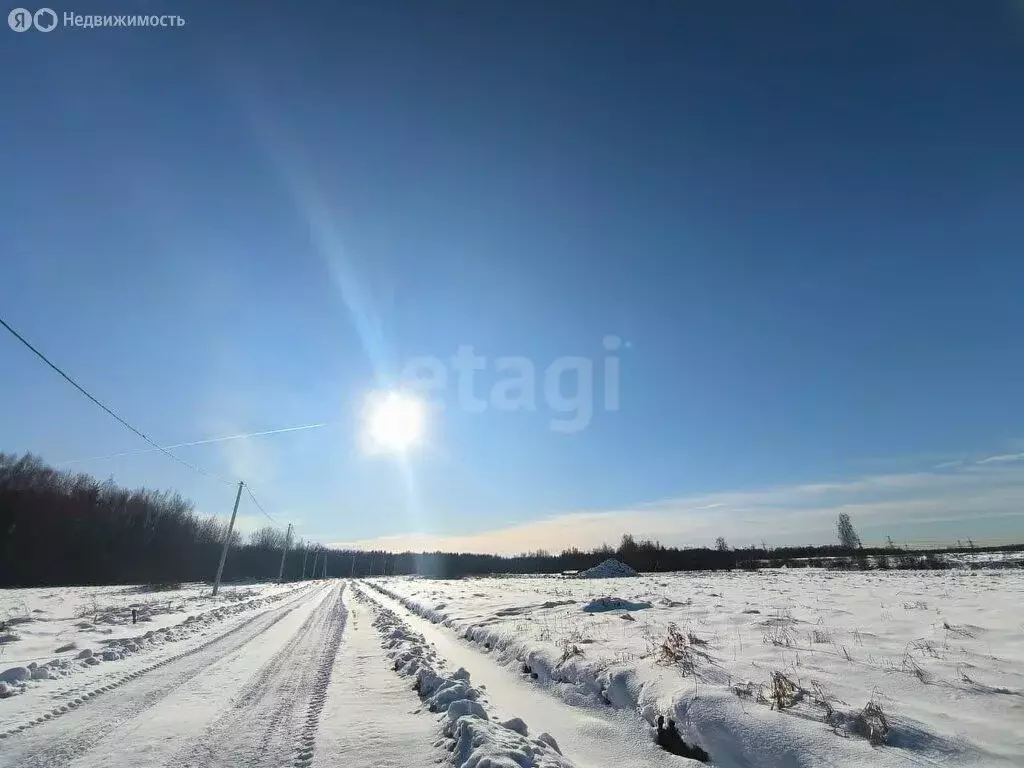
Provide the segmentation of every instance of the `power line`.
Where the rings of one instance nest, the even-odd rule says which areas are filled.
[[[218,437],[203,439],[163,446],[166,449],[174,449],[184,447],[189,447],[277,434],[326,427],[327,423],[311,424]],[[56,465],[63,465],[139,455],[153,452],[157,449],[150,448],[143,449],[62,461],[56,462]]]
[[[234,481],[223,478],[177,456],[165,447],[161,446],[145,434],[133,426],[86,390],[9,325],[6,321],[0,318],[1,325],[39,358],[87,398],[126,428],[168,457],[198,473],[228,485],[233,485]],[[274,524],[280,526],[279,522],[264,509],[247,484],[242,485],[253,502],[264,516]],[[272,434],[276,432],[291,431],[322,426],[318,424],[265,432],[257,434]],[[213,441],[197,441],[198,444]],[[244,437],[249,435],[237,436]]]
[[[280,526],[281,524],[272,517],[263,507],[253,494],[247,482],[244,486],[246,491],[259,510],[274,524]]]
[[[0,317],[0,324],[33,353],[87,398],[126,428],[164,454],[179,463],[201,474],[225,484],[234,484],[234,481],[228,480],[203,469],[182,459],[157,443],[118,415],[86,390],[16,331]]]

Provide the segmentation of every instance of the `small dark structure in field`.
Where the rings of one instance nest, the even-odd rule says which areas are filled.
[[[657,730],[655,738],[657,744],[670,753],[707,763],[711,760],[707,752],[697,745],[688,745],[682,738],[677,729],[673,720],[669,719],[666,728],[664,716],[659,715],[657,722]]]

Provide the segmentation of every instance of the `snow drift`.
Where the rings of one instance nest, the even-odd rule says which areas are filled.
[[[585,605],[582,610],[588,613],[595,613],[620,610],[629,611],[634,611],[652,608],[652,603],[648,601],[635,602],[616,597],[603,597],[592,600]]]
[[[613,558],[610,558],[597,565],[578,574],[578,578],[588,579],[607,578],[634,577],[638,575],[636,571],[629,566]]]
[[[440,670],[441,663],[435,652],[421,635],[411,631],[394,612],[369,600],[377,610],[373,624],[382,637],[382,645],[394,664],[394,669],[398,674],[415,678],[414,688],[431,712],[443,714],[442,727],[445,748],[451,753],[451,763],[462,768],[573,768],[573,764],[562,755],[555,739],[546,733],[530,738],[527,724],[517,717],[500,723],[492,721],[480,701],[480,691],[470,683],[470,674],[462,667],[449,675]],[[356,588],[353,593],[365,599]]]

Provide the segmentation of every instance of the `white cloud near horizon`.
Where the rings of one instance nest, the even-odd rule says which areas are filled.
[[[668,545],[709,546],[719,534],[736,546],[766,542],[770,544],[821,544],[835,541],[835,521],[839,512],[849,512],[866,543],[884,542],[887,531],[910,525],[926,530],[927,525],[964,521],[964,537],[971,535],[971,518],[1021,518],[1020,528],[1024,534],[1024,453],[983,458],[938,470],[870,475],[843,481],[778,486],[746,491],[706,493],[641,504],[625,509],[569,512],[544,519],[472,533],[413,533],[334,543],[330,546],[399,551],[456,551],[514,554],[541,549],[556,552],[572,546],[587,549],[607,543],[615,546],[625,532]]]

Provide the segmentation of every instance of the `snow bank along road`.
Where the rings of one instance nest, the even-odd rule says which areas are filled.
[[[622,711],[575,707],[547,694],[525,676],[514,672],[467,644],[462,643],[451,633],[411,613],[403,605],[377,590],[366,589],[362,592],[406,627],[404,632],[418,635],[449,667],[456,667],[482,691],[481,701],[492,718],[528,719],[532,725],[541,727],[557,740],[564,762],[550,762],[540,758],[536,762],[492,763],[496,765],[569,765],[581,768],[603,768],[610,765],[619,768],[679,768],[700,763],[676,756],[662,750],[654,744],[651,729],[634,716]]]
[[[4,734],[0,742],[0,768],[100,768],[147,766],[245,767],[264,766],[305,768],[312,763],[319,719],[346,623],[343,584],[336,582],[302,591],[232,625],[222,633],[148,668],[137,670],[116,687],[100,686]]]

